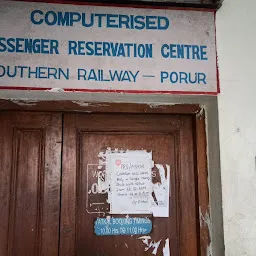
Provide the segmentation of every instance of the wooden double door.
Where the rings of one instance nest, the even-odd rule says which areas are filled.
[[[5,111],[0,113],[0,256],[97,256],[153,255],[194,256],[199,255],[197,198],[196,187],[193,130],[193,119],[190,115],[94,113],[89,114],[42,112],[17,112]],[[109,215],[109,209],[105,195],[97,193],[97,176],[93,175],[97,170],[99,162],[99,153],[107,149],[147,150],[152,152],[154,162],[170,166],[169,203],[169,217],[159,217],[149,216],[153,224],[152,232],[144,239],[137,235],[121,236],[97,236],[94,232],[94,221],[99,217],[105,217]],[[169,249],[165,246],[167,240]]]

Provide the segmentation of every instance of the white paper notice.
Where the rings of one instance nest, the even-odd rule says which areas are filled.
[[[170,180],[170,167],[171,166],[167,165],[164,166],[160,164],[156,164],[156,167],[159,171],[161,182],[162,183],[158,182],[154,184],[152,190],[155,195],[156,201],[156,203],[153,198],[152,196],[151,198],[151,213],[152,211],[154,217],[169,217],[169,208]],[[165,171],[167,172],[166,175],[166,179],[165,176]]]
[[[151,204],[152,184],[151,172],[152,166],[152,152],[149,153],[143,150],[139,150],[137,151],[129,151],[122,153],[112,153],[107,154],[106,159],[106,165],[107,173],[110,173],[110,191],[109,195],[110,207],[110,213],[115,214],[141,214],[150,213]]]

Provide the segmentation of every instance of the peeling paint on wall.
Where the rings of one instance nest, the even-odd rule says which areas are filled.
[[[74,103],[80,106],[84,107],[88,107],[90,104],[88,102],[78,101],[72,101],[72,103]]]
[[[64,89],[60,88],[51,88],[53,89],[45,90],[47,92],[62,93],[65,92]]]
[[[205,107],[206,106],[202,105],[201,104],[200,109],[196,114],[196,117],[200,119],[204,116],[205,111]]]
[[[73,100],[72,103],[76,104],[82,107],[86,107],[93,106],[94,108],[97,107],[108,107],[109,105],[110,104],[97,103],[95,102],[91,103],[86,101],[80,100]]]
[[[204,215],[203,215],[201,207],[199,207],[199,215],[200,227],[207,226],[209,233],[210,237],[210,241],[213,241],[212,240],[211,234],[212,228],[212,223],[210,217],[210,215],[208,211],[206,211]],[[207,248],[206,255],[208,256],[212,256],[212,249],[211,242],[210,243]]]
[[[203,227],[201,226],[206,225],[208,228],[208,230],[211,230],[212,224],[209,213],[207,210],[204,216],[202,213],[201,207],[199,207],[199,213],[200,223],[200,227]]]
[[[147,105],[151,108],[162,108],[168,105],[176,105],[174,104],[168,104],[170,103],[166,104],[160,103],[162,104],[158,103],[151,103]]]
[[[211,242],[210,244],[207,248],[206,256],[207,255],[208,256],[212,256],[212,247]]]
[[[35,100],[31,101],[30,99],[30,101],[20,100],[12,100],[12,102],[20,106],[32,106],[37,105],[35,104],[39,101]]]

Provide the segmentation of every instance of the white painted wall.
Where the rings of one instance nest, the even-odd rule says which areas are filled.
[[[256,0],[224,0],[223,6],[217,13],[217,39],[219,63],[221,94],[218,96],[219,110],[220,139],[221,159],[221,166],[223,194],[224,226],[224,231],[226,252],[226,256],[256,256],[256,171],[255,166],[256,144],[256,83],[255,79],[256,71],[256,66],[255,62],[256,56],[256,17],[255,13],[256,7]]]

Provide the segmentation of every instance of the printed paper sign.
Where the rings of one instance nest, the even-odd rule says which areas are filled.
[[[105,170],[101,169],[98,169],[98,164],[88,164],[87,167],[87,187],[86,206],[86,210],[89,214],[98,213],[104,213],[109,212],[109,205],[107,202],[108,194],[107,196],[107,191],[100,189],[98,180],[99,181],[101,177],[105,175]]]
[[[152,154],[145,151],[140,150],[138,151],[134,151],[123,153],[111,153],[107,154],[106,163],[106,169],[107,173],[110,173],[110,191],[109,195],[110,207],[110,213],[114,214],[139,213],[150,213],[151,201],[150,199],[152,191],[152,180],[151,176],[152,162]]]
[[[215,20],[213,11],[187,10],[176,10],[103,6],[58,4],[6,1],[0,0],[0,89],[37,89],[48,90],[52,88],[59,88],[69,91],[105,92],[158,93],[195,93],[218,94],[215,34]]]
[[[94,226],[94,230],[95,234],[99,236],[114,235],[143,235],[148,234],[151,232],[152,228],[152,223],[150,219],[146,218],[99,218],[95,221]]]

